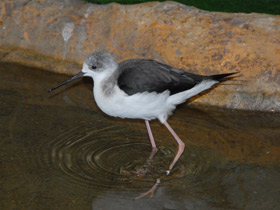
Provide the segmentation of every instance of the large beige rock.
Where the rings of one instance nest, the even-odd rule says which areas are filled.
[[[207,94],[197,98],[191,102],[196,103],[242,109],[274,111],[280,111],[280,16],[276,16],[260,14],[234,14],[203,11],[174,2],[156,2],[126,6],[117,4],[101,5],[89,4],[85,2],[76,0],[69,1],[45,0],[36,1],[22,0],[2,0],[0,4],[0,51],[1,61],[11,61],[43,68],[60,73],[73,74],[78,72],[85,57],[91,52],[105,50],[113,54],[117,61],[133,58],[152,58],[170,65],[196,73],[207,74],[240,71],[239,77],[226,82]]]

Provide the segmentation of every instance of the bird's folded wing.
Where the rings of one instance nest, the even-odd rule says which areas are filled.
[[[155,92],[160,93],[169,90],[171,95],[186,90],[190,89],[193,87],[203,79],[203,76],[192,74],[182,70],[174,68],[165,64],[163,64],[153,60],[143,59],[136,59],[134,60],[128,60],[120,63],[119,66],[118,84],[120,88],[129,95],[132,95],[141,92]]]

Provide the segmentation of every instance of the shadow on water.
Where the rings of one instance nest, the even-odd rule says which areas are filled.
[[[186,144],[186,150],[170,175],[163,178],[153,198],[146,197],[139,200],[133,199],[153,186],[156,179],[164,173],[176,153],[177,145],[164,127],[154,120],[151,125],[159,149],[150,165],[143,168],[151,151],[144,123],[139,120],[125,120],[110,118],[99,111],[92,97],[91,80],[83,79],[72,85],[62,88],[52,95],[47,94],[48,89],[65,80],[66,76],[58,75],[18,65],[2,63],[0,67],[1,76],[0,85],[0,160],[1,165],[0,176],[1,196],[0,209],[167,209],[280,209],[280,143],[279,114],[195,108],[185,105],[180,106],[169,121]]]

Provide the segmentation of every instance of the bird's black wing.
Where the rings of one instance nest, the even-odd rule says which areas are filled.
[[[156,92],[160,93],[169,90],[171,94],[175,94],[179,92],[187,90],[192,88],[204,78],[204,76],[189,73],[183,70],[173,68],[173,67],[158,62],[153,60],[141,59],[136,59],[132,60],[129,60],[119,63],[119,71],[118,84],[120,88],[129,95],[132,95],[141,92]]]

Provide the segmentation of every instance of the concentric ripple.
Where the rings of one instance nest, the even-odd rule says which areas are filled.
[[[159,134],[156,128],[152,129],[156,134],[156,141],[159,149],[152,159],[151,148],[147,132],[144,125],[139,126],[136,122],[134,126],[126,126],[126,123],[117,123],[113,120],[97,120],[96,116],[88,116],[89,119],[85,120],[75,127],[63,132],[45,146],[44,161],[56,176],[66,185],[74,185],[76,189],[82,190],[92,188],[102,191],[107,191],[110,189],[121,189],[122,193],[128,193],[132,191],[142,192],[153,185],[158,177],[163,177],[163,183],[173,185],[181,180],[186,178],[192,180],[197,177],[205,175],[207,170],[220,162],[219,158],[207,148],[195,146],[191,142],[197,139],[206,138],[201,141],[213,141],[222,142],[230,135],[235,135],[235,131],[231,130],[225,130],[216,129],[214,124],[210,129],[202,125],[203,120],[191,125],[184,125],[188,130],[180,133],[181,138],[187,142],[184,153],[169,176],[164,176],[177,151],[177,145],[168,131]],[[214,136],[208,134],[211,129],[210,134],[215,132]],[[196,183],[196,181],[192,181],[192,185]],[[161,142],[163,139],[165,143]]]
[[[45,158],[50,168],[54,168],[58,175],[62,177],[62,181],[67,183],[76,184],[78,188],[85,188],[92,184],[96,188],[102,189],[116,187],[124,187],[130,189],[140,190],[148,187],[159,177],[163,175],[171,162],[175,154],[166,148],[160,147],[159,151],[155,154],[153,159],[149,160],[151,153],[151,147],[146,130],[135,130],[122,125],[115,125],[92,121],[83,123],[69,131],[64,132],[48,144],[49,151],[46,155]],[[168,179],[175,179],[179,176],[181,177],[185,167],[181,165],[178,170],[168,177]]]

